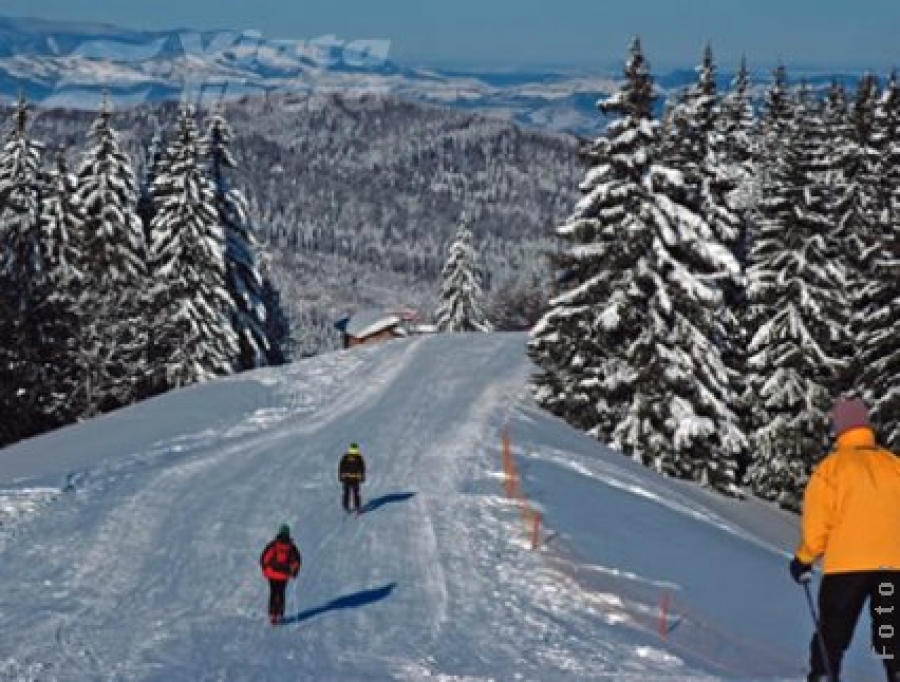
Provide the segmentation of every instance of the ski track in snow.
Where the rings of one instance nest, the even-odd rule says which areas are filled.
[[[301,679],[348,682],[376,679],[476,682],[491,680],[717,680],[716,666],[660,640],[654,594],[677,585],[577,560],[561,539],[533,552],[517,506],[502,495],[501,431],[511,418],[526,421],[524,381],[531,367],[522,358],[520,335],[481,335],[465,352],[468,368],[434,362],[459,347],[453,334],[359,349],[252,374],[263,395],[230,423],[169,436],[67,476],[68,492],[23,480],[0,494],[0,680],[268,680]],[[622,469],[560,450],[544,449],[539,458],[774,550],[687,496],[673,495]],[[258,554],[281,522],[290,523],[304,559],[299,580],[288,585],[287,623],[273,630],[266,622],[267,585],[258,572]],[[340,507],[337,461],[351,440],[360,443],[369,468],[362,501],[374,506],[358,518],[346,517]],[[519,447],[516,458],[536,458]]]
[[[514,679],[544,679],[548,671],[577,680],[657,668],[671,672],[678,660],[620,644],[614,637],[572,638],[571,627],[594,629],[617,619],[599,615],[580,590],[543,562],[524,542],[517,509],[498,496],[499,435],[527,366],[502,359],[510,344],[499,339],[472,356],[471,376],[495,375],[493,384],[461,378],[455,368],[424,367],[415,342],[398,347],[373,377],[363,361],[341,369],[349,390],[326,396],[321,376],[314,379],[318,394],[305,394],[301,385],[270,381],[283,404],[262,407],[223,431],[203,430],[178,436],[83,474],[78,488],[53,506],[51,492],[31,531],[39,534],[42,522],[67,527],[73,539],[50,548],[40,544],[8,568],[13,573],[43,557],[33,583],[44,584],[29,622],[0,629],[17,653],[4,664],[18,679],[270,679],[270,657],[325,679],[363,679],[368,666],[390,670],[397,679],[479,680],[500,659],[519,671]],[[282,518],[292,524],[305,561],[299,582],[288,589],[288,615],[295,619],[272,633],[264,622],[266,587],[255,566],[259,550]],[[340,510],[336,460],[350,440],[360,440],[371,469],[363,501],[397,498],[358,518],[345,518]],[[468,627],[475,620],[492,636],[473,642]],[[265,653],[266,665],[245,656],[249,644]],[[217,647],[202,644],[219,636],[225,643],[222,655],[210,656]],[[429,382],[393,382],[402,373],[414,378],[429,373]],[[384,618],[381,609],[397,610],[397,618]]]
[[[25,611],[35,614],[32,621],[3,627],[3,640],[8,643],[18,639],[9,629],[31,631],[32,637],[14,647],[18,655],[5,664],[17,679],[35,669],[37,679],[46,679],[50,668],[62,679],[153,679],[153,670],[177,670],[178,660],[190,660],[191,654],[153,662],[154,652],[185,639],[185,633],[224,605],[240,603],[245,614],[262,603],[256,556],[272,526],[271,509],[263,508],[266,518],[259,519],[248,561],[235,562],[227,537],[249,533],[247,511],[254,511],[254,498],[266,495],[266,488],[280,483],[282,500],[291,500],[290,478],[278,475],[276,458],[297,458],[291,441],[353,411],[362,400],[375,397],[402,367],[402,355],[391,368],[382,364],[377,377],[363,375],[369,390],[328,397],[327,383],[341,384],[347,378],[337,375],[331,383],[314,376],[317,396],[307,396],[300,386],[280,385],[286,407],[276,411],[265,407],[224,433],[202,432],[159,443],[147,451],[112,462],[86,477],[76,495],[45,489],[21,492],[30,497],[30,505],[17,504],[20,526],[42,506],[57,523],[71,523],[80,516],[60,505],[48,506],[55,499],[71,502],[97,523],[87,539],[82,529],[67,547],[28,546],[25,534],[23,568],[11,574],[45,573],[36,607]],[[290,427],[287,431],[268,430],[274,424],[320,408],[324,418]],[[251,576],[255,581],[238,580],[221,603],[223,580]],[[55,652],[28,652],[34,642],[54,643]],[[260,485],[261,463],[271,468],[269,480]],[[55,581],[73,586],[71,592],[52,590]],[[188,547],[166,541],[170,538],[196,541]],[[341,368],[353,372],[361,363],[344,363]],[[198,580],[208,585],[206,592],[195,590]],[[187,672],[183,679],[201,679]],[[233,466],[236,458],[244,460],[241,466]],[[220,470],[227,480],[216,481]],[[42,663],[20,663],[22,658]]]

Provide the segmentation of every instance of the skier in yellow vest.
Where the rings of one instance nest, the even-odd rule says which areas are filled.
[[[366,474],[365,462],[363,458],[358,444],[354,442],[350,444],[349,448],[340,460],[339,469],[339,479],[343,485],[343,496],[342,500],[344,511],[349,512],[361,513],[360,485],[365,482]]]

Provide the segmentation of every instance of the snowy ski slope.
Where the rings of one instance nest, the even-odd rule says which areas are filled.
[[[531,369],[520,334],[472,334],[411,339],[336,353],[196,386],[0,451],[0,680],[537,680],[801,680],[811,626],[803,594],[787,576],[786,563],[796,538],[796,518],[757,501],[728,500],[686,483],[661,478],[541,412],[529,400],[525,382]],[[291,524],[305,561],[299,581],[288,590],[288,624],[272,630],[266,622],[267,587],[257,567],[258,554],[282,521]],[[345,518],[340,508],[336,462],[350,441],[360,442],[370,473],[363,494],[370,511],[358,518]],[[537,552],[517,504],[504,496],[500,435],[506,425],[528,503],[543,514]],[[866,651],[867,622],[862,622],[846,666],[849,682],[881,680],[880,666]]]

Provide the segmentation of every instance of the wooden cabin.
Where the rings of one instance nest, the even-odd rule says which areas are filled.
[[[335,327],[343,334],[343,348],[349,348],[364,344],[378,342],[406,336],[407,333],[403,325],[403,320],[399,315],[379,310],[364,310],[345,317],[335,323]]]

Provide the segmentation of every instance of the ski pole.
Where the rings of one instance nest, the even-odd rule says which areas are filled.
[[[829,658],[828,660],[827,650],[819,619],[814,604],[810,589],[808,580],[801,583],[804,589],[810,612],[815,625],[817,639],[819,644],[820,652],[828,681],[831,682],[838,682],[831,669]]]

